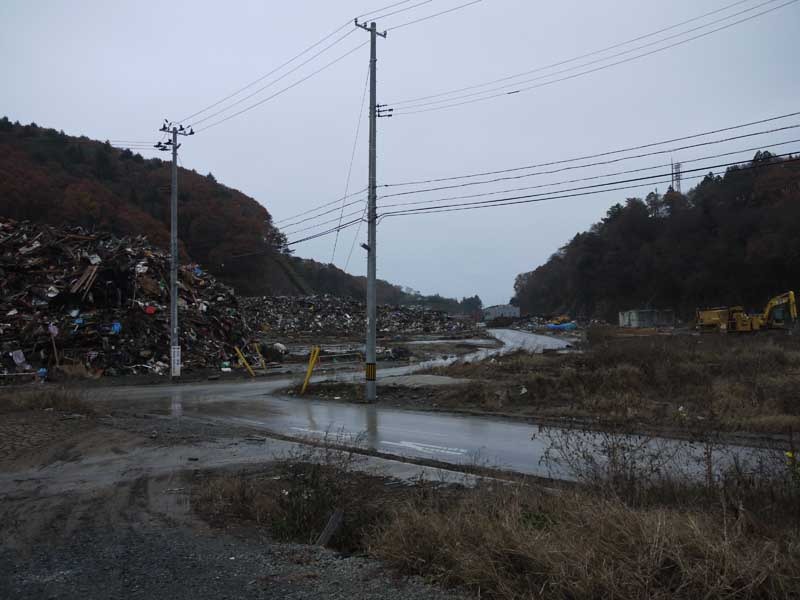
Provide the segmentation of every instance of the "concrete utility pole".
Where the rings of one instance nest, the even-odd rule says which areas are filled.
[[[195,135],[192,129],[186,130],[182,125],[178,126],[166,121],[159,131],[172,134],[171,140],[164,143],[160,142],[154,146],[161,151],[172,150],[171,179],[170,228],[171,235],[170,244],[171,255],[170,274],[170,361],[171,367],[170,372],[173,379],[179,378],[181,371],[181,351],[179,333],[178,308],[178,264],[179,260],[178,251],[177,211],[178,193],[178,176],[177,151],[180,146],[177,142],[178,135]]]
[[[377,101],[376,70],[377,65],[376,48],[377,36],[386,37],[386,32],[378,33],[375,22],[370,23],[369,28],[364,24],[359,24],[357,18],[354,24],[370,33],[370,85],[369,142],[368,208],[367,212],[368,228],[368,239],[367,248],[368,258],[367,281],[367,318],[366,361],[365,377],[366,381],[365,398],[367,402],[376,402],[376,345],[377,323],[376,288],[376,222],[377,218],[376,139],[376,121],[379,114],[379,108]]]

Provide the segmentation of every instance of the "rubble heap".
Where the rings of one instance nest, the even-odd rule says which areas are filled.
[[[296,337],[303,334],[327,336],[363,336],[366,330],[365,303],[356,300],[328,295],[299,297],[249,297],[240,299],[241,310],[251,329],[279,337]],[[450,318],[446,313],[417,306],[393,306],[383,305],[378,307],[378,335],[433,333],[437,334],[461,331],[466,327],[465,323]]]
[[[0,372],[5,375],[45,368],[98,376],[141,372],[168,373],[169,367],[169,255],[147,243],[146,237],[118,238],[110,234],[95,234],[78,227],[52,227],[0,218],[0,342],[2,349]],[[248,334],[247,328],[240,315],[234,292],[195,265],[181,266],[179,273],[179,302],[182,355],[184,369],[215,367],[235,356],[233,347]]]

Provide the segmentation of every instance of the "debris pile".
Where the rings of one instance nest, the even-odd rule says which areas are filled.
[[[79,227],[54,227],[0,219],[0,343],[2,347],[1,375],[56,368],[69,374],[93,376],[150,372],[160,374],[169,373],[169,255],[147,243],[146,237],[119,238],[107,233],[90,233]],[[179,309],[183,368],[188,370],[214,366],[234,357],[234,348],[248,333],[232,291],[195,265],[183,265],[179,272]]]
[[[305,334],[327,336],[363,336],[366,329],[365,306],[363,302],[329,295],[318,295],[302,297],[252,297],[240,299],[241,310],[251,329],[275,336],[294,337]],[[378,335],[433,333],[437,334],[461,331],[467,327],[466,323],[450,318],[446,313],[417,306],[393,306],[383,305],[378,307]]]

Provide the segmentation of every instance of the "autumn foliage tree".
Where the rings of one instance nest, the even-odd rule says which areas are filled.
[[[773,295],[800,288],[800,160],[775,158],[767,152],[758,152],[750,163],[728,169],[722,177],[710,174],[684,196],[670,189],[664,196],[653,193],[644,199],[632,198],[611,207],[604,219],[585,232],[579,233],[543,265],[516,278],[514,301],[528,314],[566,313],[615,320],[617,311],[641,307],[671,308],[688,319],[697,307],[742,304],[751,309],[761,308]]]

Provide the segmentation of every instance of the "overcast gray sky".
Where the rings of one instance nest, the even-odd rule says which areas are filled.
[[[9,117],[100,139],[154,140],[162,118],[179,119],[209,105],[276,67],[354,16],[389,4],[390,0],[177,2],[81,0],[63,1],[4,0],[0,5],[0,111]],[[507,168],[595,153],[719,128],[800,110],[796,40],[800,27],[800,3],[795,2],[770,14],[653,55],[542,88],[456,108],[379,120],[378,179],[380,184]],[[618,1],[613,2],[504,0],[485,0],[467,8],[394,31],[378,43],[378,101],[390,103],[481,83],[549,64],[646,34],[733,3],[729,0]],[[181,153],[182,165],[206,174],[259,200],[278,220],[343,195],[368,62],[366,46],[325,71],[259,107],[185,141]],[[538,266],[577,232],[601,218],[612,203],[648,190],[630,190],[510,207],[384,219],[379,226],[378,277],[431,293],[458,296],[479,293],[486,304],[506,302],[512,294],[515,275]],[[667,156],[485,188],[491,190],[563,180],[670,162]],[[671,158],[682,161],[800,137],[790,131],[724,145],[679,152]],[[276,92],[366,40],[369,34],[359,30],[313,62],[268,90]],[[466,0],[436,0],[378,23],[381,29],[461,4]],[[367,186],[366,125],[361,130],[350,191]],[[332,235],[296,247],[296,254],[330,263],[334,239]],[[748,0],[726,12],[637,43],[641,45],[760,4],[765,0]],[[355,230],[341,233],[335,263],[343,267]],[[348,271],[365,273],[365,253],[356,246]],[[784,3],[778,1],[744,14],[741,18]],[[745,155],[690,166],[745,159]],[[783,153],[800,147],[792,144],[775,149]],[[407,200],[442,197],[430,194]]]

